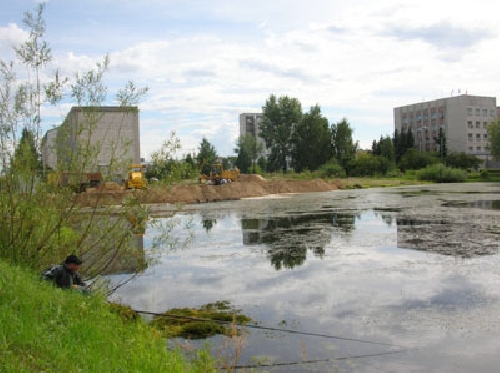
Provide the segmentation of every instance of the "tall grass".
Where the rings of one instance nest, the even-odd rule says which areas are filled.
[[[0,260],[0,367],[2,372],[172,372],[208,372],[215,371],[212,359],[207,351],[201,351],[195,360],[187,362],[179,351],[168,351],[164,339],[142,320],[124,322],[119,316],[111,312],[103,296],[98,295],[84,296],[76,292],[60,290],[47,283],[41,283],[38,276],[19,267],[14,267]]]

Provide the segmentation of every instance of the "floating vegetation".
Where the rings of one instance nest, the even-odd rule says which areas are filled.
[[[402,211],[402,208],[386,207],[375,207],[373,210],[376,212],[393,212],[398,213]]]
[[[218,334],[225,335],[229,333],[232,325],[237,325],[246,324],[252,320],[248,317],[241,314],[241,310],[237,310],[232,307],[229,301],[219,301],[204,305],[197,309],[191,308],[176,308],[168,310],[164,314],[155,316],[150,324],[152,325],[167,337],[171,338],[178,337],[182,337],[192,339],[202,339]]]
[[[479,200],[470,202],[462,201],[449,201],[442,203],[442,207],[456,207],[471,208],[475,208],[491,210],[500,210],[500,200]]]
[[[139,313],[131,308],[130,306],[116,303],[109,303],[110,311],[113,313],[117,314],[125,321],[135,321],[139,319],[140,317]]]

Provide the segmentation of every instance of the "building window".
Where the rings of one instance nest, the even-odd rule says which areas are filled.
[[[480,128],[480,122],[478,121],[476,121],[475,126],[476,128]]]
[[[467,114],[468,116],[472,116],[473,114],[472,108],[467,108]]]
[[[488,110],[486,109],[482,109],[482,115],[483,117],[487,117],[488,113]]]
[[[469,148],[469,153],[472,154],[473,152],[473,147],[469,147],[468,150]]]
[[[480,116],[481,112],[481,109],[480,108],[476,108],[475,113],[476,116]]]
[[[487,122],[483,122],[483,129],[487,129],[488,125],[488,123]]]
[[[476,148],[476,153],[481,153],[481,147],[479,146],[477,147]]]
[[[488,136],[486,133],[484,134],[483,135],[483,139],[486,140],[487,140]]]
[[[473,128],[473,124],[472,121],[468,121],[467,123],[467,127],[471,129]]]
[[[247,118],[246,116],[246,133],[253,134],[251,135],[256,136],[256,133],[254,117],[252,117],[248,116]]]
[[[471,133],[469,133],[468,136],[468,141],[471,142],[472,142],[473,138]]]
[[[490,109],[490,115],[491,117],[495,117],[496,115],[495,109]]]
[[[476,141],[480,141],[481,139],[481,134],[477,133],[476,136]]]

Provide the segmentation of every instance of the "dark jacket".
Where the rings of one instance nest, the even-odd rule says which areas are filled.
[[[71,288],[72,285],[86,286],[81,277],[78,273],[74,274],[68,269],[64,263],[59,265],[54,266],[48,270],[45,274],[45,276],[48,280],[52,280],[55,285],[60,288],[67,289]]]

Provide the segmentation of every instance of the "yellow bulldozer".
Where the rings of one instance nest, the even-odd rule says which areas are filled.
[[[145,175],[146,168],[145,165],[139,164],[131,164],[129,168],[128,174],[128,178],[123,181],[123,185],[124,189],[147,189],[147,181]]]
[[[210,168],[210,174],[200,174],[199,181],[200,183],[213,184],[217,185],[225,183],[229,183],[234,182],[238,180],[240,174],[240,170],[235,166],[229,169],[224,169],[222,163],[213,163]]]

